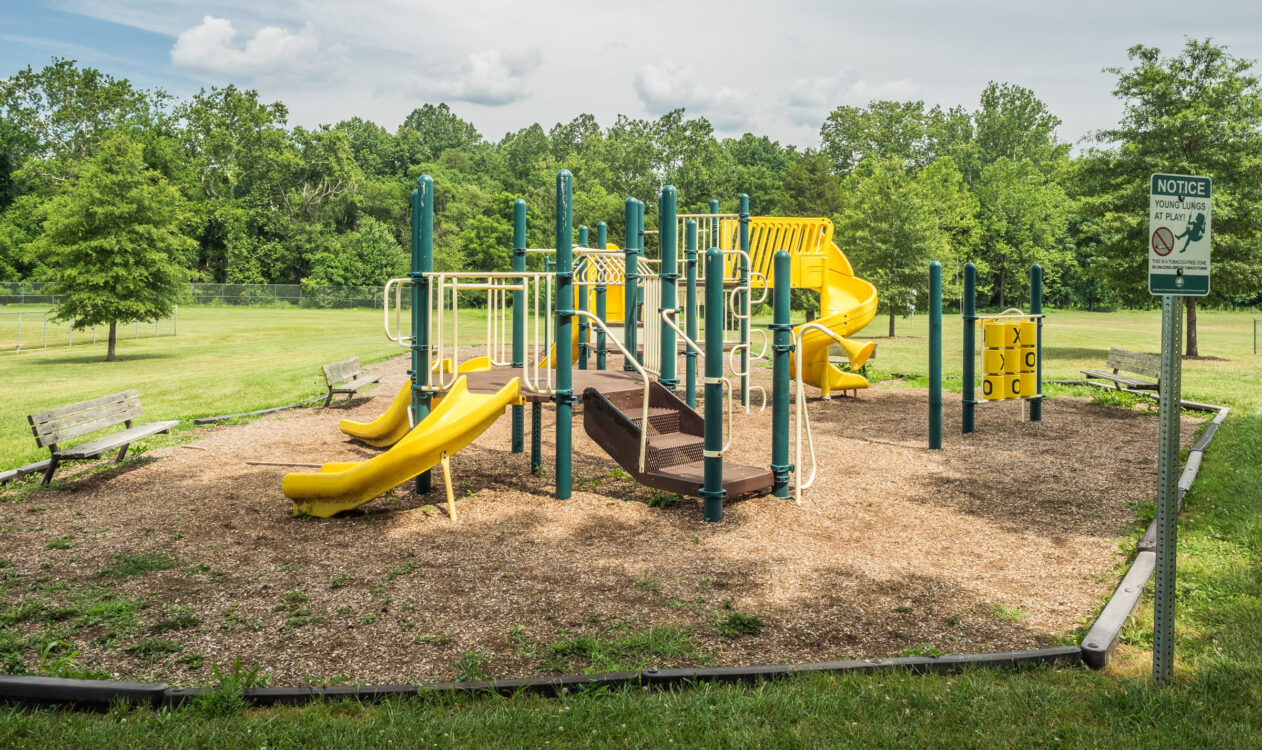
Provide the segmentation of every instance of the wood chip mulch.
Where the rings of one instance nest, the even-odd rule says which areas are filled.
[[[654,508],[663,497],[626,479],[574,421],[574,498],[564,502],[553,499],[553,409],[544,407],[544,474],[532,477],[527,454],[511,454],[508,416],[452,459],[460,522],[446,518],[437,468],[432,495],[418,499],[406,485],[350,514],[331,519],[297,519],[280,489],[283,467],[247,466],[245,460],[311,462],[366,459],[377,451],[346,440],[336,426],[341,417],[368,421],[382,412],[406,376],[400,358],[368,368],[385,376],[369,396],[326,409],[303,409],[200,431],[193,451],[180,446],[157,449],[123,470],[95,474],[6,506],[0,539],[17,575],[80,586],[105,584],[96,573],[117,554],[168,553],[179,566],[123,580],[118,593],[152,601],[146,619],[157,620],[163,603],[190,606],[200,625],[165,633],[184,650],[155,660],[124,652],[143,632],[107,647],[80,641],[80,662],[118,675],[188,684],[208,681],[206,665],[261,664],[279,686],[345,680],[372,684],[456,678],[474,650],[491,658],[479,668],[494,677],[526,676],[546,670],[547,645],[585,633],[607,639],[669,625],[691,634],[693,653],[653,660],[653,666],[740,665],[899,655],[907,651],[974,652],[1046,647],[1084,621],[1112,589],[1139,503],[1155,497],[1157,417],[1062,398],[1046,403],[1042,423],[1021,422],[1019,402],[980,406],[975,434],[961,436],[959,396],[946,395],[943,451],[926,450],[926,392],[875,386],[856,397],[809,402],[819,457],[819,476],[801,504],[764,497],[728,501],[722,524],[705,524],[696,498]],[[769,463],[771,410],[760,413],[737,415],[731,461],[756,465]],[[762,618],[761,634],[723,635],[719,627],[734,611]],[[72,549],[45,549],[51,538],[73,534]],[[1184,442],[1190,444],[1198,421],[1185,419]],[[183,658],[192,652],[206,657],[199,669]]]

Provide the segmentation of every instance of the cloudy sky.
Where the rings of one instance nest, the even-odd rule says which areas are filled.
[[[206,86],[236,83],[289,105],[292,124],[315,125],[358,115],[394,129],[408,112],[425,102],[446,101],[491,139],[538,121],[546,127],[588,111],[608,126],[618,114],[653,117],[678,106],[707,117],[724,136],[751,131],[802,146],[816,145],[820,123],[833,107],[881,98],[922,99],[931,104],[975,106],[980,91],[990,79],[1031,87],[1062,118],[1061,139],[1072,141],[1115,122],[1120,107],[1111,94],[1113,78],[1101,68],[1126,64],[1126,49],[1137,42],[1174,52],[1187,36],[1213,38],[1241,57],[1262,58],[1262,11],[1255,0],[1235,2],[1059,2],[900,0],[849,2],[794,0],[760,3],[644,0],[614,3],[573,0],[445,0],[199,0],[0,0],[0,76],[62,56],[185,97]]]

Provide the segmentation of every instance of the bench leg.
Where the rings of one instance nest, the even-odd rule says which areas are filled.
[[[327,408],[330,404],[334,394],[332,388],[330,388],[327,396],[322,408]]]
[[[120,449],[116,459],[114,463],[121,463],[124,459],[128,450],[130,444],[124,444]]]
[[[50,483],[54,473],[60,461],[54,456],[50,460],[49,464],[44,473],[42,484],[47,485]]]

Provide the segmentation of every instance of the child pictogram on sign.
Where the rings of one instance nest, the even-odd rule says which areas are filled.
[[[1187,226],[1183,232],[1175,236],[1175,239],[1187,237],[1184,246],[1178,251],[1181,253],[1185,252],[1191,242],[1195,241],[1199,242],[1205,235],[1206,223],[1206,218],[1204,213],[1198,213],[1195,218],[1189,221]]]

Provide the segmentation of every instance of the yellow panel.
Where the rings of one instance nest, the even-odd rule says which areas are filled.
[[[998,400],[1004,398],[1005,388],[1005,375],[985,375],[982,379],[982,390],[983,398],[987,400]]]
[[[1020,374],[1006,374],[1004,378],[1005,393],[1003,398],[1018,398],[1021,394],[1021,378]]]
[[[1020,359],[1019,349],[1015,348],[1004,348],[1004,372],[1008,374],[1014,374],[1020,372],[1021,357]]]
[[[1020,371],[1035,371],[1037,364],[1037,357],[1034,346],[1026,346],[1020,348],[1020,360],[1021,364]]]
[[[1036,323],[1032,320],[1028,320],[1020,323],[1012,345],[1024,347],[1032,347],[1036,345]]]
[[[1006,344],[1005,327],[1001,322],[993,320],[986,320],[983,325],[983,339],[985,347],[999,349],[1004,348]]]
[[[983,349],[983,372],[987,374],[1000,374],[1006,371],[1005,364],[1005,360],[1008,359],[1006,349],[988,349]]]
[[[1019,376],[1020,382],[1020,396],[1023,398],[1028,398],[1036,395],[1036,381],[1035,372],[1021,372]]]

